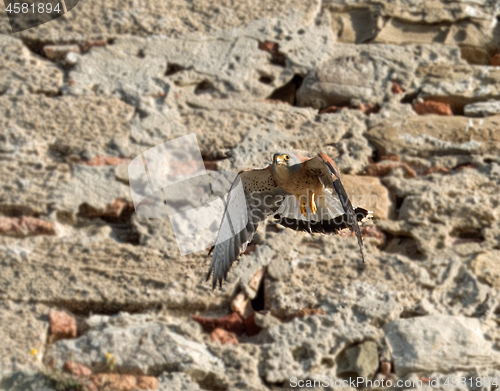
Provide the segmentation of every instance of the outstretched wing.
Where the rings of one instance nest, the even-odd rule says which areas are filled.
[[[319,177],[325,187],[332,188],[336,191],[345,214],[347,225],[355,232],[360,250],[363,262],[365,261],[364,249],[361,234],[358,223],[358,219],[346,192],[344,187],[341,182],[339,170],[333,160],[324,153],[320,153],[319,155],[303,163],[308,171]]]
[[[218,281],[221,288],[222,280],[226,280],[227,274],[233,262],[237,260],[251,241],[257,229],[258,224],[264,220],[277,209],[280,202],[287,193],[278,187],[272,175],[271,168],[269,167],[264,169],[243,171],[238,174],[229,191],[226,206],[215,245],[210,251],[214,252],[207,276],[207,282],[213,272],[212,284],[214,289]]]

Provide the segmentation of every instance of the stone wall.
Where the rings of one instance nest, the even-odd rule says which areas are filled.
[[[0,11],[0,217],[0,390],[69,389],[73,381],[88,389],[257,390],[301,389],[290,380],[339,380],[355,378],[420,381],[428,388],[456,376],[500,378],[500,293],[500,69],[500,3],[492,0],[454,0],[234,1],[105,1],[87,0],[59,19],[12,35],[5,11]],[[151,220],[135,215],[128,183],[127,163],[146,149],[190,133],[195,132],[208,172],[265,167],[275,151],[286,149],[326,152],[335,158],[352,201],[373,210],[373,218],[362,229],[368,259],[361,268],[356,239],[347,231],[335,236],[310,235],[285,229],[269,221],[260,231],[241,259],[230,271],[222,290],[213,290],[204,277],[209,266],[205,252],[180,257],[170,220]],[[340,388],[316,384],[316,390]]]

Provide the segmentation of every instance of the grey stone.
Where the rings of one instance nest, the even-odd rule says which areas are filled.
[[[159,97],[170,92],[170,86],[164,78],[166,67],[165,61],[151,57],[146,58],[140,55],[145,49],[145,40],[132,37],[118,39],[113,45],[92,48],[88,54],[80,57],[78,63],[70,73],[72,84],[68,89],[69,94],[91,94],[118,97],[131,104],[139,106],[142,98]],[[102,69],[102,72],[95,72],[94,69]]]
[[[485,101],[489,99],[499,100],[500,94],[500,89],[498,86],[500,78],[500,70],[498,67],[474,65],[461,65],[433,64],[425,67],[421,67],[418,72],[421,88],[418,96],[426,99],[435,100],[450,104],[454,112],[460,112],[468,104]]]
[[[37,93],[54,95],[58,93],[59,89],[63,83],[63,72],[53,64],[30,52],[27,47],[23,45],[22,41],[6,35],[0,35],[0,95],[16,95],[30,93]]]
[[[496,261],[500,256],[500,250],[491,250],[482,252],[476,255],[471,264],[471,267],[475,275],[479,277],[490,285],[496,288],[500,286],[500,272],[498,263]]]
[[[444,47],[439,53],[434,46],[424,45],[395,46],[389,45],[360,45],[338,44],[330,58],[313,69],[306,77],[297,93],[297,101],[300,106],[311,106],[318,109],[324,107],[349,104],[354,100],[372,103],[380,103],[394,98],[391,81],[396,81],[404,89],[414,88],[416,81],[414,75],[418,67],[442,62],[446,64],[464,63],[459,57],[458,48]]]
[[[374,40],[378,43],[403,44],[414,44],[435,42],[450,45],[460,45],[465,59],[472,63],[479,64],[488,64],[493,48],[498,38],[487,25],[487,21],[483,19],[484,24],[480,27],[475,23],[464,20],[450,25],[447,21],[430,25],[426,23],[416,23],[395,17],[388,20]]]
[[[368,102],[375,102],[382,101],[389,92],[385,91],[390,87],[386,80],[392,77],[390,70],[382,73],[376,71],[384,65],[384,60],[370,59],[362,56],[354,58],[345,56],[338,58],[334,58],[322,64],[320,68],[308,74],[297,93],[299,105],[304,106],[311,106],[318,109],[330,106],[341,105],[349,105],[353,99],[361,99]]]
[[[500,113],[500,101],[488,100],[490,101],[473,103],[464,106],[464,114],[469,117],[484,117],[489,116],[496,115]]]
[[[332,19],[332,27],[341,42],[358,43],[372,42],[396,45],[442,43],[449,45],[460,45],[463,57],[470,63],[483,64],[488,64],[491,56],[495,53],[495,49],[498,44],[498,34],[495,28],[495,16],[499,12],[497,2],[487,2],[465,3],[457,1],[443,3],[437,2],[424,2],[400,1],[396,3],[377,2],[362,0],[353,0],[345,2],[325,2],[324,7],[325,11],[329,11]]]
[[[298,108],[283,104],[272,105],[261,102],[247,101],[218,100],[211,102],[189,97],[187,101],[192,106],[197,105],[196,109],[183,111],[182,121],[186,128],[195,129],[203,155],[213,157],[230,156],[234,158],[218,162],[218,169],[239,171],[243,169],[265,167],[277,149],[295,149],[299,151],[307,150],[312,154],[321,151],[336,157],[337,163],[342,172],[351,173],[362,172],[373,152],[363,135],[366,130],[365,115],[355,109],[332,115],[318,115],[316,110],[308,108]],[[220,133],[209,132],[214,128],[220,129]],[[253,142],[241,143],[242,139]]]
[[[326,14],[318,13],[315,19],[302,24],[302,28],[297,28],[301,23],[303,17],[302,13],[295,10],[290,10],[286,17],[280,18],[270,18],[255,20],[237,30],[239,34],[257,39],[259,42],[270,41],[279,44],[279,52],[284,56],[285,62],[285,68],[280,74],[278,81],[290,80],[290,72],[304,74],[330,57],[335,50],[335,44],[336,39],[334,34],[330,27],[330,21]],[[224,36],[235,35],[232,31],[226,30],[220,33]]]
[[[124,155],[136,156],[150,148],[177,137],[180,137],[190,133],[190,129],[186,127],[182,124],[181,117],[178,111],[162,107],[162,110],[145,110],[143,118],[141,115],[135,116],[131,122],[130,135],[130,142],[127,140],[120,140],[121,144],[121,149]],[[201,144],[202,152],[205,145]],[[201,132],[196,135],[199,137]],[[196,131],[196,129],[191,130]]]
[[[400,319],[386,325],[384,329],[388,343],[391,349],[397,376],[405,376],[410,373],[422,373],[439,372],[444,373],[459,370],[468,371],[478,367],[490,366],[498,369],[500,361],[500,355],[492,349],[491,343],[487,341],[484,337],[480,320],[458,316],[437,315],[410,319]]]
[[[77,214],[81,205],[86,204],[98,213],[104,213],[106,206],[118,198],[127,200],[131,202],[130,190],[128,186],[116,180],[114,171],[115,167],[110,166],[100,167],[90,167],[82,165],[76,165],[73,169],[72,176],[66,181],[61,181],[49,196],[49,202],[53,203],[61,213]]]
[[[125,312],[119,312],[118,314],[110,316],[104,315],[91,315],[79,324],[83,334],[89,331],[100,331],[110,327],[126,329],[133,326],[142,326],[146,324],[157,323],[166,324],[169,330],[187,338],[192,341],[201,343],[205,342],[203,332],[201,327],[197,322],[181,317],[171,315],[166,311],[158,311],[140,314],[132,314]]]
[[[494,164],[482,164],[483,168],[478,171],[471,169],[460,170],[452,175],[436,174],[413,180],[409,183],[403,179],[403,173],[394,173],[384,179],[384,183],[391,189],[396,189],[397,195],[404,198],[399,213],[400,221],[393,226],[400,225],[394,231],[387,226],[388,232],[407,232],[414,238],[419,251],[427,255],[433,254],[436,248],[449,248],[459,252],[464,251],[466,247],[472,251],[479,251],[481,247],[493,242],[498,222],[498,206],[496,202],[496,191],[499,181],[498,176],[488,175]],[[447,220],[447,225],[437,225],[432,222]],[[459,163],[451,159],[450,163],[451,169]],[[479,291],[475,289],[475,300],[480,300]],[[479,187],[483,189],[480,195],[473,192]],[[461,236],[470,237],[470,240],[460,241]],[[482,284],[476,281],[473,285],[479,288]],[[485,230],[484,243],[480,230]],[[463,212],[456,213],[457,209]]]
[[[201,34],[194,34],[177,38],[162,36],[152,36],[146,39],[135,37],[120,37],[106,47],[92,48],[88,54],[80,57],[78,63],[70,74],[73,84],[66,90],[73,95],[95,93],[99,95],[122,96],[124,100],[144,109],[157,106],[159,101],[172,94],[172,84],[196,94],[222,97],[237,96],[241,98],[268,98],[278,88],[289,82],[296,73],[302,73],[326,59],[332,50],[333,35],[325,23],[317,23],[305,26],[298,34],[296,26],[304,16],[294,11],[287,18],[265,19],[255,21],[239,28],[218,32],[212,40]],[[286,64],[275,64],[271,54],[259,48],[259,43],[271,39],[278,45]],[[104,70],[99,73],[93,72],[96,68]],[[126,56],[130,61],[123,61]]]
[[[39,370],[42,358],[45,352],[46,343],[49,329],[48,317],[49,307],[42,304],[32,303],[31,304],[8,301],[0,301],[0,337],[2,341],[0,345],[0,371],[34,371]],[[35,354],[31,354],[32,350]]]
[[[212,288],[205,282],[206,268],[201,266],[206,258],[205,253],[180,258],[171,226],[167,221],[168,230],[162,231],[153,225],[158,239],[168,244],[160,249],[153,247],[120,243],[111,233],[110,225],[103,225],[104,233],[91,224],[88,230],[68,230],[67,234],[59,236],[58,242],[52,242],[49,237],[39,236],[22,241],[22,247],[17,241],[19,255],[12,254],[12,249],[15,239],[0,237],[3,244],[0,248],[0,255],[7,265],[0,277],[0,298],[4,300],[29,300],[32,296],[43,302],[58,306],[63,305],[71,311],[88,313],[89,311],[100,313],[123,311],[141,311],[162,306],[170,310],[183,312],[191,314],[195,311],[210,311],[229,304],[234,289],[235,277],[231,275],[223,291],[210,294]],[[58,279],[58,284],[46,283]],[[163,232],[168,235],[160,237]]]
[[[262,376],[262,358],[261,360],[262,349],[261,345],[252,342],[255,341],[247,341],[250,343],[245,343],[242,336],[242,343],[236,345],[226,344],[222,345],[217,342],[209,343],[210,349],[213,353],[222,360],[225,366],[226,375],[230,380],[228,389],[243,389],[251,391],[257,391],[265,388],[265,382]]]
[[[386,294],[385,297],[364,297],[359,299],[352,307],[353,312],[361,321],[366,320],[373,324],[378,325],[397,319],[403,310],[401,305],[397,303],[397,301],[394,295]]]
[[[125,327],[117,327],[109,326],[99,330],[88,331],[85,335],[73,340],[63,340],[56,342],[48,353],[49,359],[53,359],[57,367],[62,367],[63,363],[73,357],[78,362],[96,369],[106,369],[106,353],[112,354],[115,359],[115,367],[118,372],[145,375],[157,376],[166,371],[181,371],[187,373],[194,380],[207,384],[211,382],[220,385],[224,383],[224,364],[203,345],[185,338],[181,335],[171,331],[167,323],[146,322]]]
[[[366,251],[373,256],[373,263],[382,262],[389,265],[384,276],[379,268],[368,268],[361,273],[360,259],[355,247],[356,243],[353,237],[307,235],[299,233],[290,233],[286,230],[275,234],[268,231],[266,238],[266,243],[273,243],[272,251],[279,255],[270,263],[264,283],[265,299],[265,308],[280,318],[291,316],[302,309],[319,308],[336,313],[343,313],[347,317],[355,317],[357,322],[364,322],[375,325],[380,325],[397,317],[401,312],[401,308],[413,302],[406,297],[396,299],[393,294],[384,293],[390,290],[398,291],[412,288],[417,291],[416,298],[424,293],[416,286],[415,278],[419,275],[419,270],[410,264],[402,263],[393,255],[385,254],[383,260],[372,250]],[[294,245],[300,240],[301,246]],[[365,245],[369,247],[369,242],[365,240]],[[389,286],[385,281],[391,281]],[[374,307],[370,308],[371,303]]]
[[[338,362],[337,374],[342,376],[361,377],[371,379],[375,373],[379,365],[379,358],[377,344],[372,341],[365,341],[353,347],[348,348],[338,356],[337,360]]]
[[[42,374],[37,372],[21,371],[15,372],[0,372],[0,391],[56,391],[55,384],[49,379]]]
[[[71,164],[80,163],[97,155],[116,155],[117,151],[113,147],[113,138],[128,137],[129,121],[133,113],[133,108],[118,100],[106,101],[101,98],[85,97],[78,99],[70,97],[50,98],[40,95],[26,96],[0,96],[0,125],[4,131],[0,137],[0,150],[10,158],[5,160],[0,168],[4,180],[7,185],[0,190],[2,202],[0,208],[10,208],[23,210],[25,214],[38,213],[46,214],[50,203],[59,203],[60,200],[49,200],[49,196],[60,186],[69,181],[71,176]],[[68,197],[73,194],[72,189],[68,189]],[[87,192],[92,192],[91,187],[87,187]],[[115,186],[110,181],[109,186]]]
[[[434,115],[418,116],[409,118],[405,121],[395,121],[389,120],[381,122],[373,127],[365,134],[381,155],[394,155],[408,154],[408,155],[428,158],[438,154],[457,155],[490,154],[497,154],[499,150],[499,135],[493,130],[497,127],[500,119],[497,115],[483,119],[475,119],[456,116],[446,117]]]
[[[88,1],[85,7],[77,6],[64,16],[34,29],[30,29],[20,32],[19,36],[28,40],[38,40],[43,37],[43,43],[54,43],[71,42],[90,39],[111,39],[121,35],[129,35],[142,36],[154,35],[177,36],[189,33],[201,33],[210,36],[219,31],[225,29],[231,30],[256,19],[286,16],[292,8],[302,15],[299,24],[309,24],[320,11],[320,3],[313,0],[305,2],[290,0],[281,3],[271,4],[263,0],[252,3],[241,2],[233,5],[222,2],[189,4],[181,1],[167,5],[160,1],[156,1],[138,6],[132,4],[125,6],[119,1],[109,3],[104,11],[99,1]],[[12,34],[8,19],[2,19],[0,26],[0,34]]]
[[[362,327],[358,324],[343,321],[341,314],[333,316],[315,315],[299,319],[295,319],[288,323],[284,323],[266,330],[273,340],[273,344],[268,344],[263,347],[263,361],[265,362],[264,377],[266,381],[273,383],[290,381],[290,372],[300,380],[310,376],[314,373],[331,378],[337,378],[337,365],[336,361],[338,356],[346,346],[370,338],[375,339],[379,337],[377,330],[369,325]]]
[[[202,37],[188,41],[161,37],[155,37],[149,40],[145,53],[146,57],[162,59],[164,64],[175,64],[183,70],[169,77],[179,86],[188,87],[197,94],[210,93],[220,97],[226,97],[237,94],[243,97],[255,96],[263,99],[273,92],[272,86],[259,82],[260,75],[266,75],[274,80],[283,69],[269,63],[268,53],[258,49],[258,40],[245,36],[241,36],[237,33],[230,39],[207,40]],[[201,57],[205,58],[203,62],[197,61]]]
[[[181,372],[165,373],[159,377],[159,382],[158,391],[182,390],[191,391],[199,391],[200,389],[199,385],[190,378],[186,373]]]
[[[236,178],[237,174],[236,172],[228,171],[206,171],[209,177],[212,194],[216,197],[223,197],[227,195],[233,183]]]
[[[6,130],[1,140],[9,152],[21,152],[32,155],[34,151],[52,153],[52,158],[58,158],[63,161],[71,155],[76,155],[82,159],[89,159],[95,155],[104,155],[117,154],[112,145],[113,138],[120,138],[127,137],[129,132],[129,121],[133,118],[134,108],[119,100],[90,97],[65,97],[49,98],[42,95],[33,94],[25,96],[0,96],[1,125]]]
[[[337,12],[357,10],[363,9],[386,17],[391,16],[396,17],[402,20],[409,21],[416,23],[420,22],[429,24],[443,22],[454,22],[458,20],[469,19],[473,20],[478,23],[483,22],[488,22],[493,14],[499,11],[496,3],[483,2],[469,3],[465,4],[459,1],[455,1],[447,3],[433,3],[431,8],[427,2],[415,3],[410,0],[401,0],[398,4],[363,0],[348,0],[342,3],[332,2],[327,2],[328,9]]]

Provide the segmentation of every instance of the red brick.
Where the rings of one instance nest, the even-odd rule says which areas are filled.
[[[450,173],[450,169],[449,169],[445,167],[437,166],[432,166],[434,167],[430,167],[427,171],[426,169],[425,175],[428,175],[434,173],[446,173],[444,174]]]
[[[375,244],[378,246],[385,244],[386,240],[386,236],[382,230],[375,226],[363,226],[359,228],[363,238],[371,238],[376,239],[377,243]],[[355,233],[350,230],[344,230],[339,233],[340,236],[347,237],[354,237]]]
[[[24,237],[42,235],[55,235],[56,233],[54,223],[28,216],[16,217],[4,217],[0,216],[0,235],[16,237]]]
[[[98,389],[111,389],[117,391],[148,390],[157,390],[159,382],[157,378],[149,376],[140,376],[121,374],[96,374],[91,377],[92,382],[96,385]]]
[[[268,41],[262,41],[264,42],[259,42],[259,49],[270,53],[277,52],[275,51],[279,50],[279,44],[274,42]]]
[[[260,42],[260,40],[259,43],[258,48],[271,54],[272,56],[272,62],[276,64],[284,65],[286,60],[286,56],[282,53],[279,50],[280,47],[278,43],[267,41]]]
[[[136,386],[135,388],[139,390],[156,390],[158,387],[159,383],[157,378],[150,376],[136,376]]]
[[[318,114],[322,114],[335,113],[338,111],[339,111],[340,107],[336,106],[331,106],[323,108],[318,111]]]
[[[77,334],[77,328],[75,319],[71,316],[64,312],[60,311],[53,310],[49,312],[49,316],[50,330],[51,336],[54,340],[61,339],[76,338]]]
[[[495,54],[491,59],[491,65],[496,66],[500,66],[500,54]]]
[[[248,255],[249,255],[255,252],[256,248],[256,247],[255,243],[249,243],[247,247],[243,253],[243,254]]]
[[[238,335],[242,335],[245,330],[243,320],[236,312],[221,318],[209,318],[195,315],[191,318],[197,322],[203,327],[206,332],[210,332],[217,328],[221,328],[228,331],[232,332]]]
[[[217,171],[217,161],[204,161],[205,168],[206,170]]]
[[[63,370],[74,375],[74,376],[81,377],[90,377],[92,374],[92,370],[88,367],[82,364],[70,361],[66,361],[63,366]]]
[[[86,161],[81,161],[80,164],[91,166],[106,166],[122,164],[126,164],[130,163],[131,159],[129,158],[122,157],[106,156],[96,156],[91,159]]]
[[[397,82],[393,80],[392,83],[392,87],[391,89],[392,93],[396,95],[399,94],[403,93],[403,91],[400,86]]]
[[[235,333],[227,331],[221,328],[216,328],[210,333],[210,337],[212,341],[217,341],[221,343],[222,344],[228,344],[237,345],[239,342],[237,337]]]
[[[452,116],[453,114],[450,105],[446,103],[428,100],[428,101],[416,103],[413,107],[416,113],[420,115],[430,114],[434,114],[446,116]]]
[[[368,176],[377,176],[379,177],[387,175],[389,173],[395,168],[399,167],[401,165],[398,163],[390,164],[386,164],[374,163],[368,165],[365,170]]]
[[[85,53],[86,52],[91,48],[95,46],[96,47],[103,47],[107,46],[107,42],[104,40],[87,40],[84,44],[80,45],[81,49],[81,51]]]
[[[134,207],[132,202],[128,202],[122,199],[114,199],[113,202],[107,205],[105,211],[98,211],[93,209],[89,207],[88,210],[88,217],[119,217],[125,209],[133,209]]]
[[[379,177],[384,176],[391,172],[394,169],[402,167],[406,171],[406,176],[411,177],[416,177],[417,175],[416,171],[411,168],[410,166],[405,163],[372,163],[367,166],[365,170],[368,176],[377,176]]]
[[[383,375],[388,376],[389,376],[391,369],[391,363],[386,361],[382,361],[380,364],[380,370]]]
[[[248,317],[245,320],[245,330],[247,335],[249,336],[253,336],[258,334],[263,329],[255,323],[255,312]]]

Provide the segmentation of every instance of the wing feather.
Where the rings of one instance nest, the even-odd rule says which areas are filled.
[[[207,277],[207,282],[212,274],[212,286],[222,285],[222,279],[226,280],[227,274],[231,266],[241,255],[251,241],[257,229],[258,224],[264,220],[277,209],[279,203],[287,193],[277,186],[270,167],[264,169],[243,171],[238,174],[229,191],[226,206],[218,236],[213,250],[213,254]],[[244,202],[236,202],[236,209],[233,204],[235,196],[241,198],[236,191],[240,183],[242,187],[244,196]],[[239,221],[246,211],[246,222],[235,230],[231,223],[233,220]],[[232,234],[228,237],[222,234],[224,224],[231,225]]]
[[[323,184],[327,187],[334,188],[340,200],[342,206],[344,210],[348,226],[353,230],[356,235],[363,263],[365,260],[364,247],[357,217],[343,185],[340,179],[340,174],[338,168],[332,159],[322,152],[319,155],[303,163],[308,170],[319,177]]]

